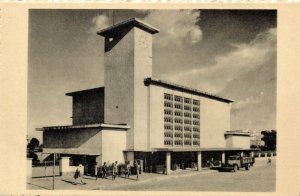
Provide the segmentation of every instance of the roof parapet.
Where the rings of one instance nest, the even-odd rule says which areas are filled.
[[[150,84],[161,86],[168,88],[174,89],[189,93],[198,95],[200,96],[209,98],[224,102],[229,103],[234,102],[234,100],[229,99],[225,98],[215,95],[192,88],[179,85],[165,81],[152,78],[145,78],[144,80],[144,84],[147,86],[152,85]]]
[[[101,36],[106,37],[112,34],[117,34],[121,29],[128,28],[136,27],[141,29],[149,33],[154,34],[158,33],[159,31],[160,30],[156,28],[151,25],[150,25],[139,19],[135,18],[131,18],[131,19],[121,22],[107,28],[101,30],[96,33]]]

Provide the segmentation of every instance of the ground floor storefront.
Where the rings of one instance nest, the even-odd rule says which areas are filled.
[[[150,173],[154,173],[169,174],[174,171],[190,169],[191,170],[197,170],[199,171],[204,168],[210,168],[214,166],[220,166],[223,164],[225,164],[229,156],[236,155],[249,157],[254,155],[253,151],[249,150],[213,150],[191,151],[166,151],[160,150],[162,151],[150,151],[146,152],[140,151],[124,151],[124,162],[118,162],[118,164],[124,164],[128,162],[133,166],[134,161],[138,162],[141,172]],[[98,162],[100,155],[92,155],[64,154],[60,154],[56,157],[69,157],[70,161],[70,166],[77,166],[80,164],[84,166],[84,175],[95,175],[98,167],[102,165],[102,164]],[[110,160],[112,161],[106,163],[108,166],[114,162],[114,160]]]
[[[131,155],[126,157],[132,157],[133,160],[127,159],[129,161],[137,160],[141,167],[143,172],[150,173],[162,173],[167,174],[173,171],[180,170],[190,169],[195,170],[200,170],[203,168],[209,168],[213,166],[220,166],[223,164],[225,164],[229,156],[236,155],[249,157],[254,155],[253,151],[249,150],[216,150],[212,151],[213,150],[208,150],[204,151],[163,151],[143,152],[139,151],[131,152],[125,152]]]

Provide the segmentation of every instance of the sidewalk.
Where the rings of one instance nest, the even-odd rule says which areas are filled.
[[[128,179],[123,177],[118,177],[113,181],[111,177],[109,177],[106,179],[98,179],[97,181],[95,177],[87,176],[83,176],[83,181],[87,184],[83,185],[80,184],[76,185],[72,184],[74,180],[72,176],[60,177],[55,177],[55,190],[117,190],[122,187],[145,183],[149,183],[182,177],[208,174],[213,173],[218,171],[214,170],[204,169],[200,171],[188,170],[183,170],[175,171],[168,175],[159,174],[151,173],[144,173],[139,176],[139,180],[136,180],[136,175],[132,176]],[[45,178],[34,178],[26,184],[28,189],[43,189],[52,190],[52,183],[53,177],[49,177]]]

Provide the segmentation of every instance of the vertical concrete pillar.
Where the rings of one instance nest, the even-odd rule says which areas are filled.
[[[32,175],[32,158],[27,158],[27,180],[30,181],[31,181]]]
[[[59,169],[61,177],[62,176],[68,173],[70,169],[69,170],[70,162],[70,157],[61,157],[59,164]]]
[[[251,151],[250,153],[250,157],[254,157],[254,151]]]
[[[198,151],[197,154],[197,170],[200,171],[201,171],[202,167],[201,168],[202,160],[201,151]]]
[[[225,164],[225,152],[222,152],[222,158],[221,163],[224,164]]]
[[[97,167],[103,165],[102,158],[102,156],[100,155],[96,157],[96,165]]]
[[[240,156],[243,157],[244,157],[244,152],[240,152]]]
[[[126,157],[126,163],[128,160],[133,167],[134,161],[134,152],[127,152]]]
[[[171,152],[166,152],[166,174],[170,174],[171,170]]]
[[[258,153],[258,157],[261,157],[261,153]]]

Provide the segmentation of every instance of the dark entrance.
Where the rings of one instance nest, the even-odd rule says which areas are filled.
[[[206,168],[208,167],[221,165],[222,159],[222,152],[216,151],[212,151],[210,152],[202,152],[202,168]]]
[[[140,160],[143,164],[142,166],[143,172],[150,173],[163,173],[163,172],[165,168],[166,156],[166,152],[135,152],[134,155],[134,159],[136,160]]]
[[[197,153],[195,152],[172,152],[171,155],[171,170],[181,169],[192,168],[190,169],[195,169],[197,166]]]

